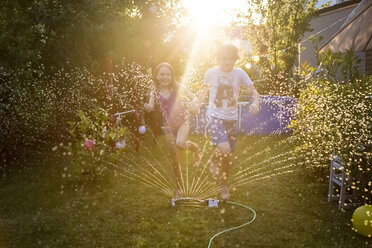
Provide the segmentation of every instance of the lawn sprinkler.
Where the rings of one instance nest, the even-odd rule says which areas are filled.
[[[217,199],[210,198],[206,199],[208,203],[208,207],[212,208],[213,207],[218,208],[218,204],[219,200]]]
[[[238,226],[232,227],[224,230],[215,234],[210,240],[208,246],[208,248],[210,248],[212,243],[213,239],[219,235],[229,231],[235,230],[250,224],[255,220],[256,216],[256,212],[251,208],[242,204],[234,202],[228,201],[221,201],[215,198],[199,199],[194,198],[190,197],[185,197],[183,198],[172,198],[171,200],[171,204],[173,207],[180,206],[198,206],[198,207],[207,205],[210,208],[218,208],[219,206],[219,202],[239,206],[250,210],[253,214],[253,215],[252,219],[245,223]]]
[[[171,201],[172,206],[175,207],[177,203],[178,206],[201,206],[206,204],[207,206],[211,208],[213,207],[218,208],[218,204],[219,200],[217,199],[210,198],[203,200],[198,199],[194,198],[187,197],[183,198],[172,198]]]

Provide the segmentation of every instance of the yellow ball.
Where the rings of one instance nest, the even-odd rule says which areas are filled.
[[[367,237],[372,237],[372,205],[365,205],[360,207],[355,210],[352,217],[352,221],[354,228],[355,231],[360,234]]]

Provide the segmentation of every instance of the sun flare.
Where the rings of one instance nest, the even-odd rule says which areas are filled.
[[[188,11],[196,26],[200,29],[204,29],[213,26],[226,26],[232,23],[236,17],[236,13],[239,11],[243,11],[248,8],[247,5],[246,0],[187,0],[183,0],[184,5]]]
[[[240,39],[239,30],[236,32],[229,33],[230,28],[233,23],[238,20],[237,14],[240,13],[244,15],[248,15],[248,12],[251,11],[252,5],[246,0],[182,0],[183,5],[187,11],[188,15],[186,16],[184,24],[190,26],[196,34],[195,39],[188,53],[188,58],[184,74],[182,78],[181,83],[185,85],[191,84],[194,71],[200,61],[200,58],[209,56],[211,61],[216,58],[210,55],[214,52],[219,43],[231,43],[240,48],[246,49]],[[252,18],[255,20],[257,15],[253,14]]]

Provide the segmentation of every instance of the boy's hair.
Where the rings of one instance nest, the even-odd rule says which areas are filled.
[[[156,88],[158,88],[159,84],[158,80],[157,79],[157,75],[159,71],[162,67],[166,67],[170,70],[171,74],[171,81],[169,87],[172,89],[176,89],[177,85],[176,84],[174,70],[172,66],[168,63],[167,62],[163,62],[159,64],[158,64],[155,69],[153,75],[153,79],[155,83]]]
[[[239,59],[238,50],[239,49],[235,46],[231,44],[225,44],[221,46],[220,46],[217,51],[217,59],[219,60],[222,56],[226,54],[234,56],[235,59]]]

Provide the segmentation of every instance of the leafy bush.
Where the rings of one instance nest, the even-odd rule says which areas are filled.
[[[327,80],[315,80],[309,83],[306,89],[302,91],[299,99],[297,119],[292,121],[292,125],[295,129],[294,133],[300,145],[297,148],[298,154],[303,155],[306,167],[311,169],[318,168],[324,168],[323,172],[328,172],[328,169],[331,153],[334,152],[342,157],[346,163],[346,173],[351,174],[354,178],[356,188],[362,191],[371,186],[371,151],[365,148],[371,146],[372,132],[372,112],[371,108],[372,104],[372,78],[365,78],[367,79],[358,80],[351,84],[336,84]]]
[[[76,111],[81,110],[86,116],[91,116],[97,108],[110,109],[114,111],[123,111],[135,108],[140,110],[150,81],[149,76],[142,67],[136,66],[123,60],[123,62],[115,68],[115,73],[109,75],[102,73],[95,75],[87,70],[78,68],[71,70],[60,70],[52,75],[43,74],[43,69],[37,70],[31,69],[10,71],[0,68],[0,113],[2,117],[0,139],[0,159],[4,166],[24,160],[31,155],[37,158],[46,154],[44,150],[49,150],[55,143],[66,142],[70,138],[68,121],[77,121]],[[113,88],[107,83],[111,75]]]
[[[72,162],[71,174],[75,176],[79,176],[83,174],[87,174],[94,177],[103,173],[107,164],[112,162],[123,153],[124,149],[129,142],[130,144],[130,135],[128,130],[126,127],[117,125],[112,125],[110,116],[107,109],[96,108],[89,117],[83,111],[78,111],[78,120],[69,122],[70,128],[70,142],[66,145],[55,146],[52,150],[59,151],[63,155],[67,155],[71,156]]]
[[[261,95],[282,96],[298,97],[301,88],[301,84],[295,80],[289,75],[282,72],[279,73],[274,75],[270,73],[264,75],[263,79],[257,80],[253,80],[256,89]]]
[[[57,96],[55,93],[54,86],[46,82],[40,82],[40,75],[31,76],[24,72],[20,71],[14,72],[8,72],[0,68],[0,80],[1,84],[0,91],[0,114],[2,118],[1,124],[0,141],[0,151],[2,163],[5,167],[9,163],[17,160],[22,157],[24,158],[33,152],[41,151],[41,148],[47,140],[52,139],[54,135],[51,131],[53,126],[57,124],[56,106]]]
[[[348,50],[344,53],[338,52],[334,52],[328,49],[323,53],[316,54],[320,64],[321,62],[323,67],[327,72],[328,77],[334,80],[349,82],[357,79],[361,76],[360,69],[360,65],[361,59],[357,56],[353,50]]]

